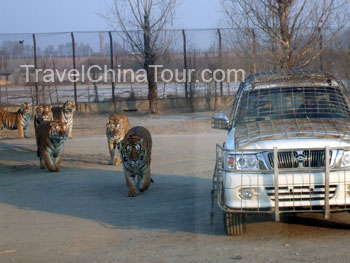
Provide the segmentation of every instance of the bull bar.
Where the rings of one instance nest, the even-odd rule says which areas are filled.
[[[294,149],[279,149],[276,147],[272,149],[244,150],[234,150],[226,149],[217,143],[216,148],[216,162],[212,181],[211,200],[211,214],[210,212],[211,225],[213,225],[214,213],[220,213],[265,214],[270,214],[274,215],[276,221],[280,221],[280,215],[288,213],[323,213],[326,220],[329,219],[331,213],[350,211],[350,167],[341,168],[341,165],[336,163],[336,158],[340,156],[339,152],[350,151],[350,147],[330,147],[298,150],[310,151],[325,150],[324,167],[294,167],[286,169],[279,167],[280,160],[279,159],[278,152],[297,151]],[[243,200],[240,207],[230,207],[225,204],[223,182],[223,173],[230,173],[240,177],[241,183],[244,177],[254,174],[258,176],[270,176],[273,181],[271,201],[273,205],[270,207],[262,207],[248,208],[243,206]],[[309,205],[297,206],[292,201],[293,205],[286,207],[280,206],[280,187],[282,186],[279,181],[281,175],[287,175],[292,178],[292,182],[287,185],[284,182],[283,187],[302,187],[294,184],[294,178],[300,173],[309,175],[308,182],[303,181],[302,186],[311,186],[311,178],[316,173],[322,176],[322,185],[324,192],[319,200],[317,205],[313,205],[312,196],[316,193],[309,187]],[[239,155],[255,153],[262,156],[265,153],[273,153],[274,161],[270,167],[266,167],[262,170],[237,170],[237,166],[233,169],[228,169],[225,165],[225,157],[229,153]],[[337,193],[338,195],[344,194],[344,202],[330,205],[330,174],[337,171],[338,183],[343,185],[336,190],[343,189],[344,193]],[[301,189],[305,201],[305,191]],[[259,199],[256,203],[260,204]],[[260,188],[265,185],[259,185]],[[337,156],[333,156],[335,152]],[[216,211],[218,207],[220,211]]]

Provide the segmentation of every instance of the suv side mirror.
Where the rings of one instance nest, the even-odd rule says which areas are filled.
[[[213,115],[212,120],[212,128],[217,129],[228,130],[229,120],[228,116],[226,114],[222,113],[217,113]]]

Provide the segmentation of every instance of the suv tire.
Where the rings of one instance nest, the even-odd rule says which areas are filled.
[[[224,224],[227,235],[232,236],[236,236],[244,234],[246,231],[246,215],[244,214],[234,213],[230,213],[226,212],[223,214],[224,218]]]

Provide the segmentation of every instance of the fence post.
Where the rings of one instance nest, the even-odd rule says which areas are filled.
[[[113,52],[113,40],[111,31],[109,31],[110,47],[110,68],[111,66],[112,71],[114,71],[114,67]],[[113,72],[111,72],[112,89],[112,102],[113,100],[114,109],[115,111],[115,85],[114,81],[115,81]]]
[[[6,79],[5,77],[6,84],[5,82],[6,94],[7,102],[6,106],[10,105],[9,104],[8,88],[8,83],[7,85],[8,81],[8,74],[6,74]]]
[[[255,31],[256,30],[252,29],[252,45],[253,61],[253,73],[256,73],[257,71],[257,58],[256,41],[256,36]]]
[[[36,77],[37,63],[37,52],[36,37],[34,33],[33,35],[33,41],[34,57],[34,65],[35,75]],[[34,78],[35,91],[36,101],[36,105],[38,105],[39,101],[38,87],[38,83],[37,81],[39,80],[35,79]]]
[[[73,68],[75,71],[76,67],[76,60],[75,47],[75,43],[74,34],[75,33],[71,32],[72,43],[72,47],[73,63]],[[76,77],[75,73],[73,76],[74,84],[73,82],[74,86],[74,98],[77,111],[78,109],[77,91],[76,78]]]
[[[219,41],[219,67],[222,71],[223,62],[222,64],[222,38],[221,31],[222,30],[218,29],[217,30]],[[223,81],[221,81],[220,84],[220,96],[223,96]],[[220,71],[220,79],[222,79],[222,75]]]
[[[188,73],[187,62],[187,52],[186,35],[184,28],[182,31],[183,39],[183,53],[184,61],[185,77],[185,97],[187,100],[188,96],[188,76],[187,71]]]
[[[321,53],[320,54],[320,71],[323,71],[323,53],[322,55],[323,51],[322,52],[323,48],[323,36],[321,30],[321,28],[318,28],[319,36],[319,48]]]

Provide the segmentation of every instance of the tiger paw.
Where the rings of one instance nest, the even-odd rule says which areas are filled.
[[[136,197],[136,191],[131,191],[133,192],[128,192],[128,197]]]

